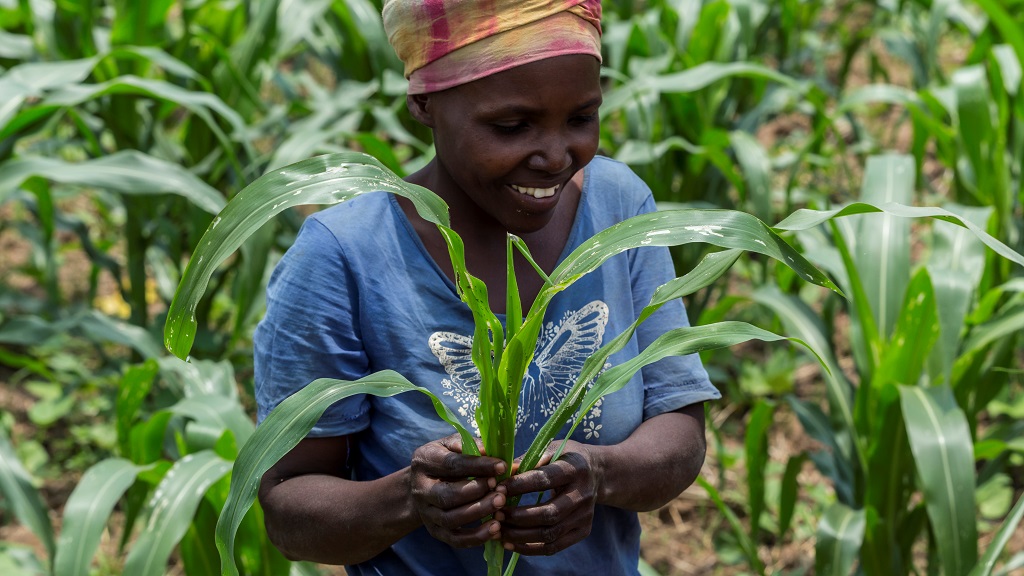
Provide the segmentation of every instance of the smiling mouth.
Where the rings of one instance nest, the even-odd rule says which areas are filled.
[[[555,194],[559,187],[560,186],[556,186],[548,188],[536,188],[519,186],[514,184],[509,186],[521,194],[531,196],[538,199],[551,197]]]

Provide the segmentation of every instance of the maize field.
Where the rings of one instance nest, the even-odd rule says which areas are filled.
[[[670,576],[755,574],[1009,576],[1024,567],[1024,0],[605,0],[600,153],[628,164],[653,190],[678,277],[649,308],[682,296],[694,329],[661,338],[633,362],[597,373],[620,339],[613,334],[582,370],[577,394],[552,431],[615,389],[625,372],[664,355],[698,351],[723,399],[706,404],[708,456],[698,482],[661,510],[642,514],[642,573]],[[252,455],[258,445],[282,455],[311,429],[282,404],[279,417],[255,428],[252,340],[270,273],[311,211],[372,189],[419,198],[420,215],[444,229],[447,213],[428,192],[400,181],[433,158],[432,134],[406,110],[406,80],[381,24],[381,0],[0,0],[0,575],[334,575],[343,569],[287,560],[269,541],[252,483],[276,458]],[[543,316],[544,295],[508,326],[502,341],[482,339],[478,370],[495,388],[493,414],[480,429],[489,455],[507,445],[503,387],[521,380]],[[357,389],[418,389],[396,373],[379,373],[376,381],[319,381],[301,393],[343,395]],[[492,317],[457,249],[461,240],[446,234],[461,294],[482,326]],[[546,281],[552,291],[566,286],[608,257],[593,253],[564,261]],[[283,174],[304,174],[309,194],[283,197]],[[740,230],[737,240],[691,233],[697,224]],[[600,240],[624,248],[642,245],[609,228]],[[338,179],[341,165],[361,182]],[[509,257],[525,248],[509,237]]]

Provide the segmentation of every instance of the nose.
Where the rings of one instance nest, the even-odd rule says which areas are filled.
[[[544,139],[540,146],[529,156],[527,164],[529,169],[555,174],[563,172],[570,168],[573,161],[568,141],[561,137],[552,135]]]

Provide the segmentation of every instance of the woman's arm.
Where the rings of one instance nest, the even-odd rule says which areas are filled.
[[[368,481],[352,481],[344,478],[344,464],[348,458],[350,437],[305,439],[263,476],[259,495],[270,540],[291,560],[307,560],[329,564],[356,564],[372,558],[421,525],[425,525],[433,536],[455,547],[473,547],[497,537],[498,523],[476,524],[505,504],[504,488],[496,488],[495,477],[504,471],[505,464],[500,459],[462,455],[459,436],[455,435],[425,445],[416,450],[410,466],[380,479]]]
[[[506,548],[527,555],[551,555],[589,536],[596,503],[636,511],[656,509],[675,498],[696,479],[704,460],[706,448],[703,404],[699,403],[654,417],[642,423],[623,443],[608,446],[590,445],[570,441],[560,459],[504,481],[509,497],[553,489],[553,496],[547,503],[503,509],[497,516],[501,523],[501,538]],[[556,440],[549,450],[549,455],[561,442]]]

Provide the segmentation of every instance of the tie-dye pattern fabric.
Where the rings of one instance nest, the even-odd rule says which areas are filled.
[[[384,24],[392,45],[405,65],[405,75],[410,81],[409,94],[416,94],[440,91],[530,62],[567,54],[588,54],[600,59],[601,6],[598,0],[388,0],[383,7]]]

